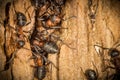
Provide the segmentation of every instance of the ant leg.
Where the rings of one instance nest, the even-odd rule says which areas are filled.
[[[41,30],[43,31],[38,31],[38,35],[40,36],[43,35],[44,36],[48,34],[48,31],[46,30]]]
[[[108,66],[111,64],[109,62],[109,65],[107,65],[103,68],[105,69],[102,69],[102,72],[105,72],[107,69],[112,68],[110,69],[114,69],[116,68],[112,66]],[[104,59],[104,61],[109,61],[109,59]]]
[[[39,54],[41,53],[37,50],[41,50],[41,48],[39,46],[35,45],[33,46],[35,50],[37,53],[38,54]]]
[[[108,75],[107,80],[117,80],[115,78],[115,74],[110,74],[112,75]]]
[[[25,12],[26,13],[27,11],[28,15],[28,16],[30,20],[30,22],[26,23],[25,27],[26,26],[29,25],[31,23],[31,19],[30,14],[28,11],[28,9],[32,6],[28,6],[28,8],[25,7],[26,5],[26,3],[24,3]]]
[[[115,48],[119,47],[120,45],[120,44],[117,44]]]
[[[72,47],[71,47],[67,44],[61,39],[59,38],[61,37],[57,37],[57,35],[50,34],[52,35],[49,36],[55,38],[60,41],[64,44],[69,48],[72,49],[77,49]]]
[[[81,70],[84,75],[84,72],[81,66],[80,68]]]
[[[18,49],[12,53],[11,58],[7,61],[6,61],[5,65],[5,69],[0,71],[0,73],[1,73],[7,70],[8,69],[10,69],[8,67],[12,65],[12,62],[15,56],[18,51]]]
[[[15,9],[15,5],[14,0],[12,0],[13,8],[13,9],[15,13],[16,15],[17,13]]]
[[[49,65],[51,63],[58,71],[59,69],[53,62],[49,60],[44,56],[43,57],[47,63],[46,65]]]
[[[24,3],[25,13],[28,12],[29,8],[33,5],[28,6],[26,9],[25,5],[26,6],[25,0],[22,1],[24,2],[23,5]]]
[[[31,56],[28,60],[27,63],[32,59],[36,59],[36,57],[35,56]],[[33,66],[35,65],[31,65],[29,66]]]
[[[28,59],[30,60],[31,59],[35,59],[37,57],[34,56],[32,56]]]
[[[50,80],[52,80],[52,73],[53,69],[52,71],[53,67],[52,69],[52,63],[49,68],[50,76]]]
[[[112,69],[116,69],[116,68],[111,66],[107,66],[103,72],[108,69],[111,68]]]
[[[9,61],[6,62],[6,64],[11,63],[13,60],[15,56],[18,51],[18,48],[17,50],[13,52],[11,57]]]
[[[50,12],[49,14],[48,10],[50,6],[48,6],[45,12],[39,16],[38,15],[37,20],[44,21],[46,19],[42,18],[41,17],[48,13],[48,16],[46,16],[47,20],[50,16]]]
[[[39,41],[41,40],[37,37],[35,37],[35,40]]]
[[[30,32],[34,29],[30,29],[32,30],[26,31],[23,30],[24,33],[32,33]]]
[[[48,27],[49,26],[45,27],[47,26],[45,25],[42,26],[47,30],[52,29],[69,29],[67,28],[61,28],[60,26]]]
[[[67,29],[69,28],[64,28],[60,26],[55,26],[53,27],[48,28],[51,29]]]
[[[35,27],[31,27],[33,28],[28,31],[23,30],[24,33],[28,33],[29,34],[28,37],[29,40]]]
[[[67,28],[63,28],[60,26],[49,27],[43,26],[44,28],[48,30],[51,29],[69,29]]]
[[[13,60],[15,56],[19,50],[18,48],[17,50],[16,50],[13,52],[11,57],[9,61],[6,62],[6,64],[11,63]],[[24,47],[21,48],[28,50],[30,50]]]
[[[112,49],[113,47],[116,48],[120,46],[120,39],[118,39],[118,41],[113,44]]]
[[[30,67],[37,68],[39,66],[31,65],[30,66]]]
[[[77,16],[72,16],[65,19],[62,19],[62,21],[64,21],[68,20],[72,18],[77,18]]]
[[[44,21],[46,19],[40,17],[44,16],[46,13],[47,13],[49,12],[44,12],[44,13],[37,17],[37,20]]]
[[[17,29],[12,26],[8,24],[9,28],[10,28],[16,31]]]
[[[110,50],[110,48],[106,48],[99,45],[95,45],[93,46],[97,46],[103,49],[107,49]]]

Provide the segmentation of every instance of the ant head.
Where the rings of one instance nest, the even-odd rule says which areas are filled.
[[[25,44],[26,43],[22,40],[19,40],[18,43],[18,48],[20,48],[24,46]]]
[[[97,74],[94,70],[90,69],[87,69],[85,72],[85,74],[88,80],[97,80]]]
[[[109,55],[112,57],[120,56],[119,55],[119,51],[116,49],[112,49],[109,51]]]
[[[17,17],[17,25],[21,26],[25,26],[25,25],[27,21],[26,17],[23,13],[19,12],[16,13]]]

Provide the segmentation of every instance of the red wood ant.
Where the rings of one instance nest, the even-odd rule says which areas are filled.
[[[103,72],[107,70],[105,69],[107,69],[111,68],[109,69],[115,69],[116,73],[111,75],[112,76],[107,76],[110,78],[112,78],[112,80],[119,80],[120,78],[120,51],[116,48],[120,46],[119,41],[115,43],[112,48],[107,48],[97,45],[93,45],[96,46],[97,46],[101,48],[107,50],[105,49],[109,50],[108,53],[109,57],[110,55],[110,60],[108,59],[103,59],[106,60],[112,63],[114,66],[110,66],[110,65],[105,68]]]
[[[15,11],[15,21],[14,19],[15,23],[15,26],[16,24],[15,28],[9,24],[8,23],[8,27],[16,31],[16,39],[13,41],[16,41],[15,46],[17,46],[15,50],[11,55],[10,59],[7,60],[6,64],[10,63],[13,59],[15,55],[20,48],[24,48],[23,46],[25,45],[25,37],[27,40],[27,38],[24,34],[24,32],[27,32],[28,34],[28,31],[24,31],[22,28],[27,25],[31,23],[29,21],[27,24],[27,19],[25,15],[21,12],[19,12],[15,10],[15,6],[14,1],[12,2],[14,13]],[[6,47],[7,47],[7,46],[6,45]],[[28,50],[29,49],[27,49],[27,50]],[[25,49],[26,49],[26,48],[25,48]]]
[[[33,56],[34,54],[33,58],[35,58],[35,64],[37,65],[31,67],[35,67],[36,68],[35,73],[35,77],[36,77],[40,80],[44,79],[46,75],[46,71],[45,62],[44,58],[42,56],[38,55],[37,54],[33,52]]]
[[[46,75],[46,71],[47,71],[46,69],[46,65],[50,64],[51,62],[55,68],[57,68],[52,62],[47,59],[44,55],[38,54],[39,53],[37,49],[37,53],[34,53],[33,51],[33,56],[34,54],[33,58],[35,58],[35,62],[36,66],[32,66],[36,68],[37,68],[35,72],[36,73],[35,76],[40,80],[44,79]]]
[[[41,20],[41,23],[42,23],[42,27],[44,27],[46,30],[49,30],[49,29],[67,29],[67,28],[63,28],[61,26],[62,21],[65,21],[72,18],[76,18],[76,16],[72,16],[66,19],[63,19],[63,18],[65,14],[64,15],[60,15],[60,14],[50,14],[48,13],[50,15],[42,16],[42,17],[41,16],[38,18],[39,20]],[[47,13],[47,12],[46,13]],[[41,18],[40,17],[41,17]]]
[[[36,49],[41,52],[52,53],[53,54],[54,53],[58,53],[59,51],[59,49],[57,45],[54,41],[43,41],[33,40],[32,49]]]

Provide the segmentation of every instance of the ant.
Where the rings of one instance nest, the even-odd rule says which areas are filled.
[[[38,55],[37,54],[33,52],[33,55],[35,55],[31,58],[35,58],[35,65],[37,66],[34,66],[30,65],[35,68],[36,68],[35,74],[35,78],[36,77],[40,80],[44,79],[46,75],[46,69],[45,64],[45,60],[42,56]]]
[[[25,15],[21,12],[19,12],[15,10],[15,6],[14,1],[12,2],[14,13],[15,11],[15,17],[14,21],[16,26],[15,27],[15,28],[9,24],[8,23],[8,27],[16,31],[16,39],[13,41],[17,42],[15,44],[15,46],[17,46],[14,52],[11,54],[10,59],[7,60],[6,65],[12,61],[15,56],[15,55],[18,51],[19,49],[23,48],[25,49],[27,48],[24,48],[25,43],[25,42],[27,38],[28,37],[24,35],[24,32],[28,33],[30,31],[25,31],[22,29],[23,27],[28,25],[29,24],[31,23],[29,21],[27,24],[27,19]],[[9,5],[8,7],[10,7]],[[30,17],[29,16],[29,18],[30,18]],[[25,38],[26,38],[26,39],[25,40]],[[7,48],[7,45],[6,46]],[[28,50],[29,49],[27,49],[27,50]]]
[[[96,70],[96,71],[92,69],[89,69],[85,70],[85,73],[81,67],[81,70],[85,76],[86,76],[87,80],[98,80],[98,75],[99,77],[98,72],[98,71],[95,65],[93,64]]]
[[[65,21],[72,18],[76,18],[76,16],[72,16],[66,19],[63,19],[63,18],[65,14],[64,15],[56,14],[52,14],[48,13],[48,15],[42,16],[42,18],[39,17],[38,20],[41,20],[42,26],[44,28],[47,30],[52,29],[69,29],[67,28],[63,28],[61,27],[62,21]]]
[[[46,75],[46,70],[47,72],[46,68],[46,64],[47,65],[51,63],[57,70],[57,67],[53,64],[55,63],[53,63],[47,59],[44,55],[38,54],[39,53],[38,50],[36,51],[37,53],[32,52],[34,56],[32,57],[35,58],[35,62],[36,66],[31,66],[37,68],[35,72],[36,72],[35,76],[40,80],[44,79]]]
[[[36,49],[40,51],[40,52],[53,53],[51,54],[55,53],[58,53],[59,51],[59,49],[57,45],[54,41],[45,40],[41,40],[37,38],[31,41],[32,43],[33,50],[34,49]]]
[[[120,78],[120,62],[119,64],[120,60],[120,51],[116,48],[120,46],[119,41],[117,42],[113,45],[114,46],[110,48],[106,48],[98,45],[93,45],[96,46],[97,46],[103,49],[105,49],[109,50],[108,53],[109,57],[110,55],[110,60],[108,59],[103,59],[106,60],[112,63],[114,66],[107,66],[104,70],[103,72],[108,69],[111,68],[109,69],[113,69],[117,72],[109,77],[112,77],[112,80],[119,80]]]
[[[19,39],[22,40],[23,40],[23,37],[27,37],[23,34],[23,32],[28,33],[30,31],[25,31],[22,29],[25,25],[26,26],[31,23],[31,20],[30,16],[29,15],[30,21],[30,22],[27,23],[27,19],[25,15],[26,14],[24,14],[21,12],[19,12],[15,10],[15,5],[13,0],[13,9],[15,13],[15,17],[16,16],[15,20],[14,20],[16,25],[14,29],[13,27],[9,25],[10,27],[11,28],[15,30]],[[29,14],[29,13],[28,12],[28,14]]]
[[[60,15],[56,15],[54,14],[52,15],[46,16],[48,17],[43,16],[42,25],[45,29],[51,29],[62,28],[59,26],[57,26],[61,24],[61,21],[62,19]]]

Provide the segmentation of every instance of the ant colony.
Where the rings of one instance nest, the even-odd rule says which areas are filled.
[[[61,24],[64,19],[63,20],[64,15],[62,14],[63,6],[64,6],[66,1],[64,0],[30,0],[31,5],[26,8],[24,7],[25,11],[26,12],[21,12],[17,10],[16,1],[14,0],[11,1],[13,2],[9,2],[6,4],[5,11],[5,16],[4,25],[7,32],[8,28],[10,30],[13,32],[14,32],[14,34],[10,39],[6,38],[6,42],[7,41],[10,43],[10,41],[14,41],[14,45],[13,45],[15,48],[11,53],[8,51],[5,51],[10,53],[11,54],[8,56],[6,56],[7,59],[4,71],[10,68],[15,57],[17,52],[21,49],[26,49],[32,52],[32,56],[29,58],[35,61],[34,62],[35,65],[30,65],[33,69],[34,67],[34,76],[39,80],[41,80],[45,78],[46,76],[47,71],[48,73],[47,66],[48,64],[52,64],[58,71],[58,67],[55,66],[53,62],[48,59],[48,55],[50,54],[54,54],[53,55],[60,52],[60,49],[57,43],[57,41],[60,41],[65,44],[69,47],[69,45],[68,45],[62,41],[57,33],[60,33],[60,29],[65,29],[67,28],[62,28]],[[25,31],[24,28],[30,24],[31,24],[32,20],[33,17],[35,21],[34,26],[30,31]],[[11,11],[13,11],[13,16],[14,16],[13,20],[14,26],[13,25],[11,26],[10,20],[12,20],[10,14]],[[31,50],[26,48],[26,46],[25,48],[26,42],[30,42],[30,44]],[[9,44],[5,44],[5,49],[7,50],[9,45]],[[29,12],[29,10],[32,6],[34,10],[31,12]],[[34,14],[36,16],[32,17],[30,16],[30,13]],[[8,31],[8,33],[6,32],[5,36],[8,36],[6,35],[10,33]],[[29,34],[29,36],[27,35],[25,34]],[[23,5],[25,6],[25,4]],[[27,13],[27,17],[26,15]],[[28,19],[29,17],[29,21]]]

